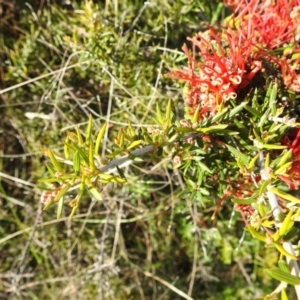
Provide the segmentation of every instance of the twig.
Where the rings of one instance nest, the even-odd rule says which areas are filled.
[[[23,86],[34,82],[47,77],[61,72],[62,70],[63,69],[68,70],[66,69],[71,69],[81,65],[85,63],[87,63],[87,60],[86,62],[82,62],[71,65],[70,65],[67,67],[50,72],[51,73],[44,74],[42,75],[28,80],[15,85],[4,89],[0,91],[0,95],[8,92],[12,90]]]
[[[139,156],[141,156],[145,154],[156,150],[159,148],[166,146],[166,145],[157,146],[151,145],[149,145],[142,148],[134,150],[128,155],[123,156],[119,158],[114,159],[102,167],[97,168],[101,172],[113,173],[116,170],[110,170],[111,169],[117,167],[122,168],[131,164],[133,161],[132,157]],[[196,137],[202,133],[198,133],[196,134],[192,133],[187,135],[172,142],[172,144],[179,141],[184,140],[191,138]],[[70,161],[71,165],[72,164],[74,163]],[[111,171],[107,172],[109,170]]]
[[[154,279],[167,287],[185,299],[190,300],[194,300],[190,296],[185,293],[177,288],[173,285],[159,277],[155,275],[154,275],[147,271],[142,271],[141,269],[141,271],[145,276],[150,277]]]

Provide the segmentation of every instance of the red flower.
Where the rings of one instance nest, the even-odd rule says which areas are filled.
[[[218,111],[220,104],[226,101],[237,97],[237,90],[246,86],[261,68],[261,63],[250,58],[252,51],[250,45],[245,43],[242,45],[238,34],[229,29],[226,33],[217,33],[212,27],[204,34],[199,34],[192,38],[187,39],[193,43],[193,54],[191,55],[186,45],[182,47],[188,59],[188,71],[179,70],[172,72],[173,78],[187,81],[189,85],[189,91],[187,98],[186,105],[190,108],[189,113],[193,115],[200,105],[199,116],[199,121],[204,118],[213,116]],[[196,57],[199,51],[199,62]]]
[[[235,20],[234,24],[237,26],[244,41],[248,41],[251,40],[253,45],[258,45],[262,48],[269,50],[290,42],[294,42],[295,38],[295,34],[299,27],[299,12],[300,0],[279,0],[275,1],[269,0],[264,1],[252,0],[250,2],[244,1],[238,6],[235,12],[238,15],[233,19]]]

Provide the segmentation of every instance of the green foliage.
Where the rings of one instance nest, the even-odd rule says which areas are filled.
[[[298,112],[280,107],[285,96],[297,101],[298,95],[280,89],[280,83],[270,80],[265,91],[250,89],[241,102],[231,101],[215,115],[202,122],[198,121],[198,111],[188,120],[181,120],[184,111],[180,84],[174,84],[166,74],[185,62],[180,49],[187,36],[206,28],[202,21],[212,24],[219,22],[226,13],[221,3],[181,0],[171,4],[167,1],[140,2],[128,1],[107,1],[101,4],[94,1],[71,1],[71,9],[53,5],[39,9],[24,7],[16,26],[5,23],[12,30],[18,30],[14,40],[8,32],[4,34],[0,77],[4,74],[5,87],[0,91],[2,112],[1,128],[7,135],[0,150],[0,191],[3,198],[0,239],[4,259],[0,262],[4,280],[0,287],[9,296],[30,299],[80,298],[125,299],[179,299],[179,292],[187,299],[253,299],[272,292],[274,285],[271,277],[289,284],[296,284],[296,278],[288,272],[278,255],[296,259],[285,252],[281,242],[296,239],[298,233],[293,225],[299,220],[298,200],[278,179],[278,175],[286,175],[292,164],[292,155],[280,141],[289,128],[300,125],[290,116]],[[257,172],[259,165],[259,151],[271,151],[265,159],[265,168],[273,168],[270,177],[259,182],[252,196],[226,194],[229,185],[243,175]],[[283,215],[281,227],[275,228],[268,204],[256,200],[270,190],[291,204]],[[251,205],[259,212],[247,227],[233,210],[233,205]],[[21,276],[16,284],[17,292],[7,284],[13,280],[12,272]],[[41,177],[42,192],[35,190],[35,184]],[[39,201],[45,203],[42,219]],[[46,166],[42,163],[43,155],[48,157]],[[53,206],[56,210],[57,220],[53,220]]]

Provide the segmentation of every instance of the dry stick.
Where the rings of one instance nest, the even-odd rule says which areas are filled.
[[[35,228],[35,224],[34,226],[28,227],[26,228],[13,233],[1,239],[0,240],[0,245],[8,241],[9,240],[14,238],[22,234],[29,232]],[[55,219],[50,221],[44,222],[40,224],[38,222],[37,227],[38,228],[46,226],[51,225],[52,225],[56,223],[60,223],[61,222],[66,221],[70,218],[68,217],[64,217],[60,219]],[[74,219],[78,219],[83,218],[88,216],[88,213],[83,213],[85,214],[80,214],[73,217]]]
[[[280,227],[282,223],[279,218],[280,210],[277,197],[273,192],[269,191],[267,191],[267,195],[272,211],[272,213],[274,217],[277,222],[277,227]],[[266,173],[263,153],[260,150],[259,155],[259,164],[261,172],[261,178],[264,180],[268,180],[268,177]],[[291,274],[295,275],[295,276],[299,277],[299,268],[297,263],[298,262],[287,257],[286,258],[287,262],[289,266],[291,269]],[[282,244],[285,249],[286,250],[292,255],[296,255],[292,245],[291,242],[286,241]],[[297,295],[297,299],[300,300],[300,285],[295,285],[295,291]]]
[[[104,279],[103,276],[103,269],[99,268],[102,264],[103,266],[105,251],[105,243],[107,235],[109,220],[111,213],[110,209],[109,209],[106,215],[106,222],[104,223],[100,245],[100,253],[98,257],[98,264],[97,266],[99,274],[99,275],[98,296],[99,300],[103,300],[104,299],[103,294]]]
[[[164,285],[179,295],[183,298],[189,300],[194,300],[190,296],[185,293],[177,288],[173,285],[161,278],[155,275],[154,275],[147,271],[140,270],[138,271],[142,272],[145,276],[150,277]]]
[[[143,124],[152,106],[153,102],[155,98],[156,91],[159,84],[162,72],[164,61],[165,60],[161,59],[159,67],[159,69],[155,84],[153,93],[152,94],[149,102],[147,106],[146,111],[140,123]],[[164,57],[165,56],[168,39],[168,28],[166,18],[164,18],[165,30],[164,44],[162,57]]]
[[[108,103],[107,114],[106,118],[106,122],[108,125],[110,120],[112,108],[113,93],[114,89],[114,81],[112,80],[110,84],[109,96]],[[105,130],[103,141],[102,152],[102,156],[104,156],[105,152],[108,135],[109,126],[107,126]]]
[[[0,95],[8,92],[12,90],[23,86],[34,82],[52,75],[59,73],[61,73],[62,69],[67,70],[67,69],[71,69],[81,65],[88,62],[81,62],[79,63],[75,63],[77,64],[70,65],[67,67],[56,70],[49,73],[45,74],[42,75],[28,80],[20,83],[13,86],[11,86],[2,90],[0,90]]]

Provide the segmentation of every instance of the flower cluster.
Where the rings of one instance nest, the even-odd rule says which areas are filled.
[[[188,70],[179,70],[172,73],[174,79],[186,80],[189,84],[189,93],[187,98],[186,105],[190,108],[189,113],[193,115],[197,109],[198,111],[199,121],[206,117],[211,117],[218,111],[220,104],[230,99],[235,99],[237,96],[237,90],[246,86],[261,68],[261,62],[255,60],[255,57],[251,57],[252,52],[251,45],[246,43],[241,44],[238,35],[233,31],[227,31],[222,37],[222,41],[218,34],[214,29],[210,27],[206,34],[198,34],[192,38],[187,39],[193,43],[193,55],[190,54],[186,44],[183,49],[189,61]],[[200,53],[200,61],[197,60],[196,53],[196,48]]]
[[[198,121],[214,116],[228,99],[237,99],[239,90],[249,85],[257,73],[265,71],[264,63],[269,61],[279,72],[281,69],[285,85],[295,91],[300,91],[300,76],[298,75],[300,56],[293,58],[293,65],[287,56],[294,54],[298,51],[296,41],[299,36],[300,0],[285,0],[273,1],[245,0],[236,6],[231,2],[230,7],[235,7],[235,11],[222,28],[214,29],[210,25],[205,33],[200,33],[189,39],[193,46],[192,54],[186,45],[182,46],[188,60],[188,68],[184,70],[179,70],[172,72],[173,79],[186,81],[188,85],[188,92],[186,96],[186,105],[189,116],[198,112]],[[279,56],[270,50],[289,44],[289,51]]]
[[[242,40],[251,40],[252,45],[259,49],[264,49],[264,51],[260,51],[263,59],[275,61],[280,67],[285,85],[291,90],[299,92],[300,90],[299,59],[299,54],[296,59],[288,59],[287,56],[293,56],[299,51],[297,42],[300,37],[300,0],[281,0],[273,1],[269,0],[263,1],[255,0],[250,2],[246,5],[241,1],[241,5],[236,8],[233,19],[235,21],[227,23],[229,27],[231,23],[236,28],[241,36]],[[268,51],[288,45],[287,50],[278,59],[275,55],[270,55]]]
[[[236,27],[243,40],[251,40],[253,45],[257,45],[268,50],[279,47],[294,40],[296,31],[299,23],[299,16],[300,0],[279,0],[275,1],[271,0],[262,1],[258,0],[253,0],[251,1],[241,1],[234,11],[233,20],[232,24]]]

